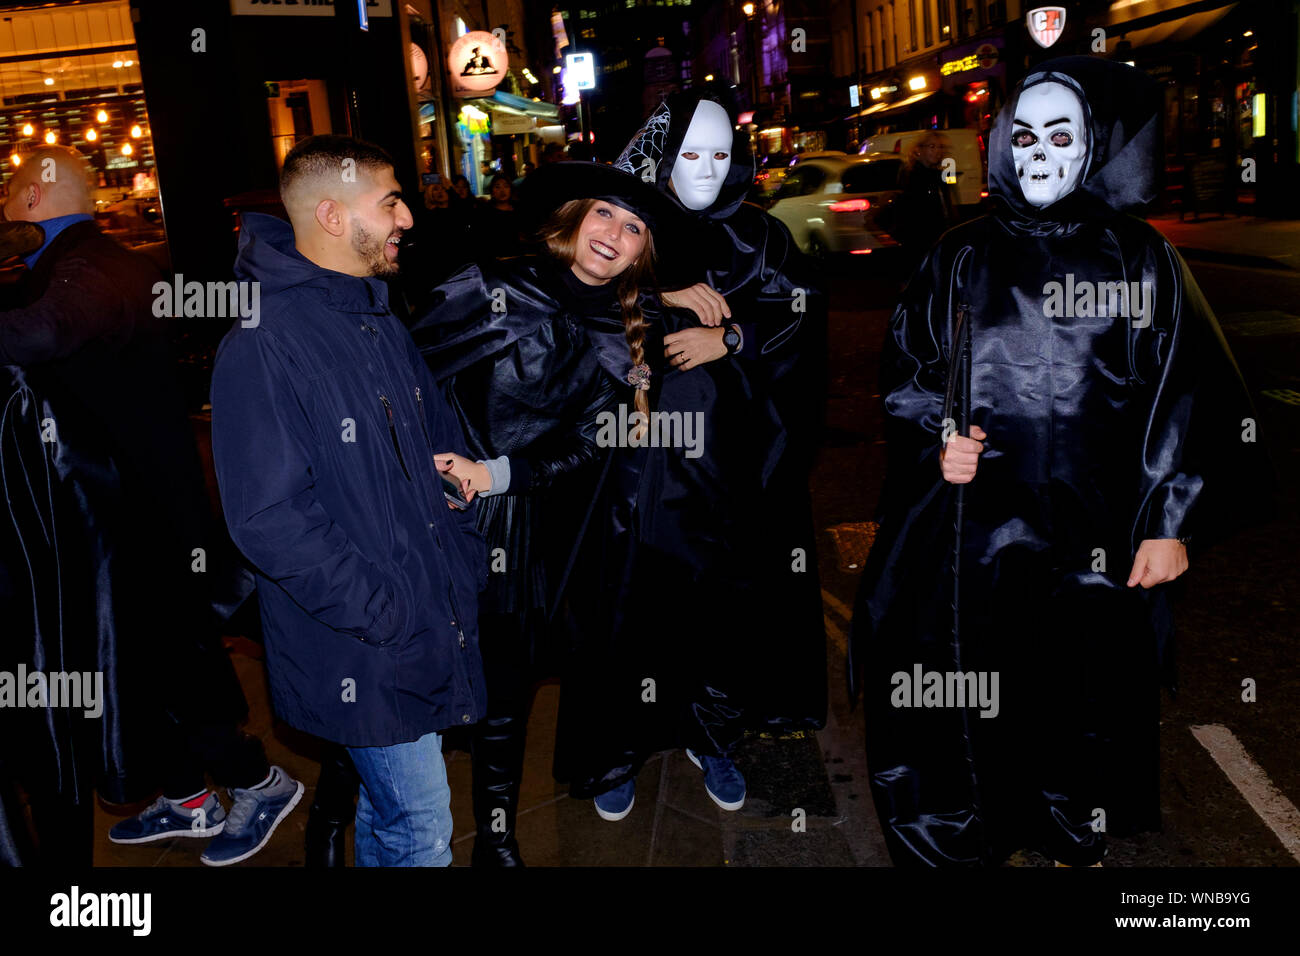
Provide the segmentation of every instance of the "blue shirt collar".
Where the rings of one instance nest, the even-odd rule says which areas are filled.
[[[29,269],[34,268],[36,262],[57,236],[66,228],[74,223],[92,220],[93,216],[89,214],[72,214],[63,216],[55,217],[36,223],[44,229],[45,241],[43,246],[23,259]]]

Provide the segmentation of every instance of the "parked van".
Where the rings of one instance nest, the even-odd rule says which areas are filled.
[[[874,153],[894,153],[905,161],[910,157],[911,149],[921,137],[931,132],[939,132],[950,146],[946,155],[955,160],[957,200],[959,206],[976,207],[986,195],[987,165],[984,145],[977,130],[960,129],[899,131],[879,134],[864,141],[859,148],[859,154]]]

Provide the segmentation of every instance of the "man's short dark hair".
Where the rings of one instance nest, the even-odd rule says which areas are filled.
[[[294,146],[285,158],[279,184],[282,199],[287,206],[290,201],[289,195],[296,184],[331,176],[337,177],[342,175],[345,160],[352,160],[356,167],[371,170],[393,166],[393,160],[385,150],[373,144],[343,135],[317,135],[306,138]]]

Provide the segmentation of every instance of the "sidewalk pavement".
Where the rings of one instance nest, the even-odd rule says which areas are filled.
[[[860,713],[851,712],[844,700],[842,641],[833,638],[830,681],[833,691],[827,729],[819,732],[799,732],[780,737],[748,735],[735,758],[749,785],[745,806],[738,812],[721,812],[706,795],[701,774],[679,750],[653,755],[638,778],[636,804],[628,818],[613,824],[599,819],[590,800],[573,800],[551,775],[559,688],[554,682],[540,686],[531,715],[517,832],[525,863],[532,866],[831,866],[886,865],[887,861],[868,790],[861,744]],[[319,771],[316,741],[276,721],[271,711],[261,646],[241,637],[226,640],[251,709],[245,731],[261,739],[269,759],[307,787],[298,807],[278,826],[266,848],[241,866],[303,867],[305,829]],[[94,866],[198,867],[207,839],[178,838],[140,845],[117,845],[108,840],[108,830],[128,812],[136,812],[145,805],[108,808],[96,802]],[[475,836],[470,794],[471,766],[468,754],[445,736],[444,753],[452,796],[454,866],[468,865]],[[352,827],[347,832],[347,862],[352,865]]]
[[[1148,221],[1166,237],[1185,258],[1248,267],[1294,269],[1300,268],[1300,220],[1278,219],[1238,216],[1220,216],[1180,220],[1177,215],[1150,216]]]

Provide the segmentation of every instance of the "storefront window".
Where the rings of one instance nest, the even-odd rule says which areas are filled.
[[[268,110],[277,169],[281,168],[285,158],[296,143],[312,135],[331,133],[326,83],[318,79],[270,81],[266,84],[268,97]]]
[[[0,151],[0,171],[6,180],[27,153],[47,143],[72,146],[86,157],[95,175],[96,217],[105,233],[131,246],[164,240],[149,119],[146,111],[139,63],[127,0],[64,7],[0,8]]]

